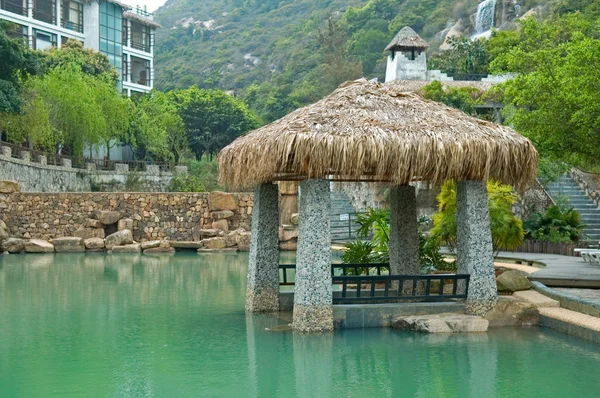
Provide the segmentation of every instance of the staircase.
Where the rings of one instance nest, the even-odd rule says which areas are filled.
[[[354,221],[356,218],[356,211],[353,207],[349,196],[344,192],[336,191],[332,191],[330,196],[331,200],[331,235],[332,241],[341,242],[345,242],[354,240],[357,227]],[[345,215],[349,215],[348,220],[341,220],[339,215]]]
[[[565,174],[558,180],[548,185],[547,191],[556,203],[558,198],[563,197],[567,198],[570,204],[576,211],[580,213],[582,221],[585,226],[584,231],[585,239],[596,246],[600,241],[600,211],[597,206],[586,194],[570,176]]]

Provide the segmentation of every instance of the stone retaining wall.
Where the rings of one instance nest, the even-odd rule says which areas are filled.
[[[152,240],[193,241],[201,240],[201,230],[216,229],[223,231],[231,231],[240,228],[250,231],[253,205],[253,195],[245,193],[138,193],[30,193],[17,192],[8,194],[0,194],[0,219],[6,223],[10,235],[17,238],[50,240],[55,238],[73,236],[75,232],[85,227],[86,221],[93,218],[96,211],[119,211],[122,216],[133,220],[132,230],[135,240],[140,242]],[[226,218],[217,219],[223,211],[230,211],[234,214]]]
[[[0,180],[15,180],[20,183],[22,192],[82,192],[99,191],[108,192],[113,191],[134,190],[146,192],[166,192],[173,177],[173,173],[160,171],[159,166],[148,166],[148,171],[138,172],[129,171],[127,164],[118,164],[115,171],[105,171],[95,170],[94,164],[88,164],[86,169],[79,169],[73,168],[69,160],[64,158],[62,166],[55,166],[47,165],[44,157],[32,160],[28,152],[21,153],[23,159],[12,158],[10,148],[2,147],[3,151],[0,155]],[[181,168],[179,172],[187,172],[187,168]]]

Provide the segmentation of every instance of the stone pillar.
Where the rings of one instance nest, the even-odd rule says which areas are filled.
[[[468,314],[483,316],[495,306],[497,299],[497,290],[493,265],[493,251],[486,183],[482,181],[458,181],[457,186],[457,258],[458,274],[471,274],[466,307]]]
[[[330,183],[326,180],[305,180],[300,183],[299,218],[299,230],[293,315],[293,329],[302,332],[313,332],[332,331],[334,326],[333,319],[331,265],[331,244],[330,211],[331,207],[330,192]]]
[[[250,246],[246,300],[246,312],[275,312],[279,310],[279,271],[278,210],[278,192],[277,185],[271,184],[263,184],[256,189],[254,196],[254,208],[252,220],[252,232]]]
[[[47,165],[47,157],[44,155],[38,155],[37,160],[39,164],[44,166]]]
[[[86,164],[86,170],[89,172],[98,170],[97,169],[96,164],[94,163],[89,162],[87,163]]]
[[[416,192],[414,187],[409,185],[391,187],[390,198],[390,232],[389,241],[390,273],[393,275],[416,275],[420,274],[419,242],[417,214]]]
[[[21,150],[20,155],[21,160],[28,162],[32,161],[31,160],[31,153],[28,151],[22,151]]]
[[[12,150],[11,148],[6,146],[4,146],[0,147],[0,148],[2,156],[8,157],[8,158],[12,157]]]
[[[62,158],[61,161],[62,167],[65,168],[72,168],[72,163],[71,159]]]
[[[115,163],[115,173],[119,173],[124,174],[129,172],[129,164]]]

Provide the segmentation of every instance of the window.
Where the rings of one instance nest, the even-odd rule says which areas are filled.
[[[61,24],[64,28],[78,32],[83,33],[83,4],[75,1],[67,0],[62,0],[62,9]]]
[[[57,46],[57,35],[49,33],[35,29],[33,31],[33,45],[34,49],[39,50],[44,50],[53,47]]]
[[[131,56],[131,82],[134,83],[150,87],[151,85],[150,61],[140,58]]]
[[[151,31],[150,27],[131,21],[131,47],[146,52],[150,52],[151,40]]]
[[[13,13],[21,15],[27,16],[28,4],[27,0],[0,0],[0,9]]]
[[[56,0],[34,0],[33,5],[33,18],[37,20],[42,21],[56,26]]]
[[[112,65],[115,66],[119,76],[122,76],[123,71],[122,58],[122,9],[118,6],[114,4],[103,1],[100,4],[100,51],[107,55]]]

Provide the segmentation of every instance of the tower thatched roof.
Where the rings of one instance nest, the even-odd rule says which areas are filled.
[[[400,50],[407,50],[416,49],[425,50],[429,47],[428,43],[423,40],[412,28],[406,26],[399,31],[393,39],[388,45],[385,49],[385,51]]]
[[[428,181],[440,184],[449,179],[462,180],[481,180],[494,179],[523,188],[535,178],[538,154],[531,142],[510,128],[472,117],[458,110],[436,102],[425,100],[416,94],[405,92],[394,83],[380,84],[363,79],[344,84],[329,96],[314,104],[297,110],[281,119],[239,138],[221,151],[218,159],[221,183],[235,189],[248,188],[272,181],[326,178],[336,181],[383,181],[400,185],[415,181]]]

